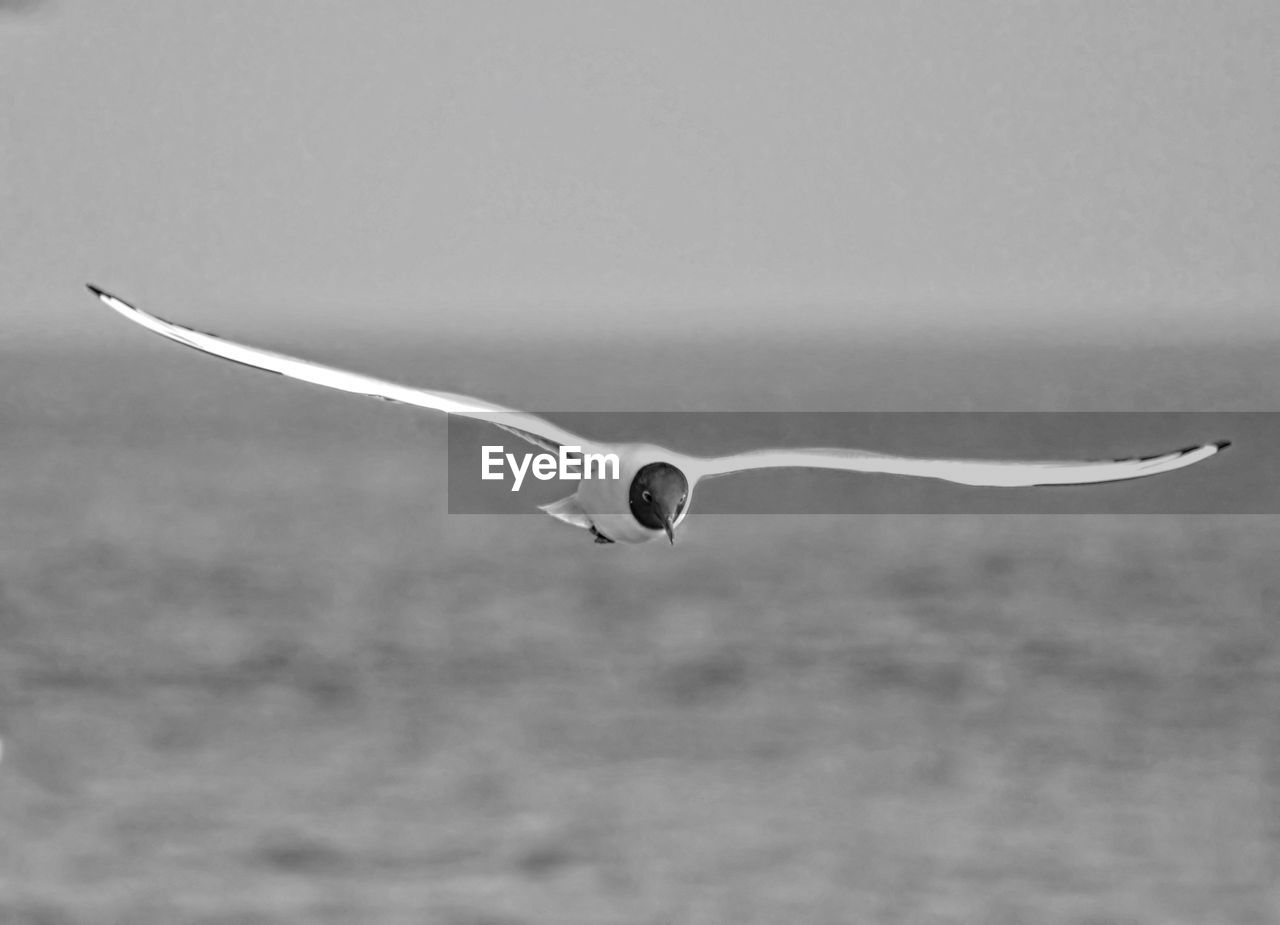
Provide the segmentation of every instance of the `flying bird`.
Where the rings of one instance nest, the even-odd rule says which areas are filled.
[[[168,339],[233,362],[329,388],[486,421],[554,454],[573,447],[574,452],[617,455],[617,478],[583,478],[574,494],[540,508],[560,521],[589,531],[597,543],[642,543],[665,535],[671,542],[689,510],[693,491],[702,480],[749,470],[797,467],[926,477],[972,486],[1009,487],[1085,485],[1141,478],[1180,469],[1205,460],[1230,445],[1228,440],[1202,444],[1158,455],[1118,459],[1053,461],[926,458],[892,455],[850,448],[777,448],[713,457],[691,456],[654,444],[601,442],[577,435],[537,416],[461,394],[410,387],[231,341],[153,316],[90,284],[89,290],[111,308],[128,319]]]

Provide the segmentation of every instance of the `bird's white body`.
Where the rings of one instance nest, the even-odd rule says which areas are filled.
[[[619,459],[618,478],[595,478],[583,479],[575,493],[569,498],[543,508],[560,520],[582,526],[572,515],[581,515],[602,535],[613,541],[638,544],[663,536],[664,530],[647,527],[639,522],[631,511],[630,496],[632,483],[642,468],[653,463],[667,463],[687,472],[691,467],[691,458],[657,445],[634,443],[591,447],[593,452],[615,453]],[[678,527],[687,514],[694,484],[691,477],[688,498],[673,523]]]
[[[95,296],[124,317],[170,340],[238,363],[337,390],[389,400],[486,421],[554,453],[563,447],[578,446],[591,453],[616,453],[619,460],[619,478],[583,478],[574,494],[542,509],[562,521],[594,532],[600,540],[640,544],[667,534],[674,542],[674,530],[688,513],[694,489],[701,479],[755,469],[801,467],[934,478],[971,486],[1010,487],[1094,484],[1146,477],[1183,468],[1212,457],[1230,444],[1225,441],[1195,445],[1168,453],[1119,459],[1053,461],[925,458],[890,455],[850,448],[792,448],[768,449],[717,457],[692,457],[651,443],[603,444],[579,436],[537,416],[464,395],[410,387],[238,343],[157,318],[90,285]],[[642,514],[664,528],[646,526],[639,518]],[[664,507],[642,506],[647,503],[671,502]],[[654,477],[652,497],[646,487]],[[647,470],[664,469],[656,477]]]

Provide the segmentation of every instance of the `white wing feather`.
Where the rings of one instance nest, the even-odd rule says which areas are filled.
[[[904,457],[852,449],[771,449],[713,458],[681,457],[681,466],[694,481],[748,470],[801,467],[934,478],[974,486],[1009,487],[1092,484],[1140,478],[1184,468],[1211,457],[1229,445],[1226,440],[1147,457],[1083,461],[1014,461]],[[465,395],[410,387],[242,344],[167,321],[140,310],[93,286],[87,287],[108,306],[130,320],[166,338],[223,359],[341,391],[403,403],[490,422],[530,442],[553,451],[564,445],[590,446],[590,442],[539,417]]]
[[[1229,445],[1228,441],[1198,445],[1159,455],[1122,459],[1067,461],[985,460],[905,457],[852,449],[780,449],[756,451],[723,457],[700,459],[693,465],[699,477],[714,477],[747,470],[799,467],[926,477],[972,486],[1017,487],[1094,484],[1147,477],[1189,466],[1211,457]]]
[[[239,343],[173,323],[147,313],[90,284],[89,289],[104,303],[128,319],[170,340],[221,358],[302,381],[350,393],[378,398],[490,422],[532,443],[554,451],[561,445],[585,445],[582,438],[539,417],[465,395],[410,387]]]

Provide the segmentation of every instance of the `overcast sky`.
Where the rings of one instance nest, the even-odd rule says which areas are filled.
[[[81,288],[91,280],[162,314],[242,335],[304,321],[398,332],[518,333],[587,325],[602,332],[727,327],[747,336],[775,328],[875,333],[928,329],[1095,337],[1252,339],[1280,335],[1280,6],[1274,0],[912,3],[406,2],[55,0],[26,15],[0,12],[0,271],[5,339],[19,341],[44,325],[123,340]]]

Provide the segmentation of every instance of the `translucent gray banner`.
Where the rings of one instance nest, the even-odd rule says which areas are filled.
[[[538,414],[561,428],[584,437],[589,450],[605,453],[613,443],[653,443],[687,456],[717,457],[769,448],[850,448],[910,457],[982,460],[1098,460],[1159,456],[1190,447],[1230,440],[1231,447],[1179,469],[1154,476],[1099,484],[1040,487],[981,487],[926,477],[807,468],[764,468],[699,481],[690,506],[693,513],[730,514],[995,513],[1257,514],[1280,513],[1275,461],[1280,460],[1280,414],[1267,412],[1179,413],[897,412],[875,413],[819,412],[556,412]],[[538,514],[538,506],[572,495],[582,485],[581,476],[582,460],[570,453],[563,474],[556,455],[490,424],[452,415],[449,420],[449,512],[460,514]],[[622,450],[622,476],[611,490],[620,498],[627,497],[626,450]]]

